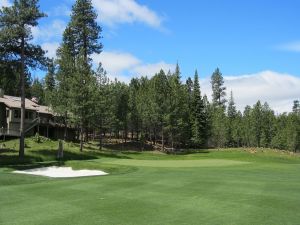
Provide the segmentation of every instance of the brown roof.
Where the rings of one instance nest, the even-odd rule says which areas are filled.
[[[39,105],[37,108],[38,109],[37,112],[40,113],[49,114],[53,115],[53,113],[50,107],[46,106]]]
[[[37,104],[30,100],[26,98],[25,99],[25,107],[27,110],[31,110],[39,112],[37,113],[53,114],[48,106],[42,106]],[[7,107],[12,108],[21,108],[21,98],[12,96],[5,95],[2,97],[0,97],[0,102],[4,103]]]

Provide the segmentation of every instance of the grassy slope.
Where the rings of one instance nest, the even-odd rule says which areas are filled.
[[[67,144],[66,158],[87,159],[83,161],[66,161],[61,163],[76,168],[98,168],[110,172],[110,176],[84,178],[54,179],[16,174],[10,174],[11,170],[20,166],[10,166],[2,164],[9,164],[16,153],[15,151],[0,151],[0,162],[2,166],[0,170],[0,224],[46,225],[61,224],[173,224],[299,224],[300,216],[298,212],[300,208],[300,157],[284,153],[284,154],[268,150],[260,151],[254,154],[242,150],[208,151],[201,153],[177,156],[160,154],[155,152],[138,153],[134,152],[122,153],[96,152],[91,145],[84,154],[78,154],[78,147],[73,144]],[[32,164],[36,161],[53,161],[55,157],[56,142],[49,141],[38,145],[27,139],[27,152],[29,156],[26,160]],[[5,144],[10,148],[14,146],[16,142],[12,141]],[[219,166],[212,166],[215,162]],[[205,165],[200,167],[201,162]]]

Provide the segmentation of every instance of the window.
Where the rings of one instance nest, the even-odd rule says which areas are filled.
[[[7,110],[6,111],[6,117],[9,118],[9,112],[11,111]]]
[[[25,119],[32,119],[33,117],[33,113],[29,111],[26,111],[25,115]]]
[[[32,120],[33,117],[33,113],[31,112],[26,111],[25,118],[28,119]]]
[[[21,118],[21,111],[19,109],[15,109],[14,112],[14,118]]]

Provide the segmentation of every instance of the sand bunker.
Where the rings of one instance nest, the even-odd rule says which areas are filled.
[[[108,174],[104,172],[99,170],[74,170],[70,167],[62,167],[50,166],[52,167],[47,167],[31,169],[22,171],[13,171],[13,173],[24,174],[37,175],[50,177],[57,178],[76,177],[95,176],[107,175]]]

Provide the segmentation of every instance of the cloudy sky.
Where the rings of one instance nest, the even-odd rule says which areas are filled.
[[[173,70],[177,61],[181,68],[183,81],[189,76],[193,76],[195,69],[199,72],[201,83],[201,92],[211,96],[209,78],[215,68],[219,67],[225,78],[225,83],[228,92],[232,91],[239,110],[248,105],[252,105],[258,100],[267,101],[276,112],[290,111],[294,100],[300,98],[300,42],[299,15],[300,1],[294,0],[279,1],[275,0],[247,0],[243,1],[229,0],[188,0],[184,1],[164,0],[93,0],[93,4],[98,14],[98,23],[103,27],[102,40],[104,48],[100,55],[93,55],[94,63],[101,61],[111,77],[116,77],[123,82],[129,82],[132,77],[144,75],[151,76],[161,69],[168,70]],[[40,0],[40,8],[49,15],[40,21],[39,26],[33,29],[34,42],[39,44],[46,50],[49,57],[53,57],[60,42],[62,33],[68,22],[72,4],[75,0]],[[13,0],[0,0],[0,6],[8,6]],[[37,71],[32,75],[43,78],[44,73]]]

